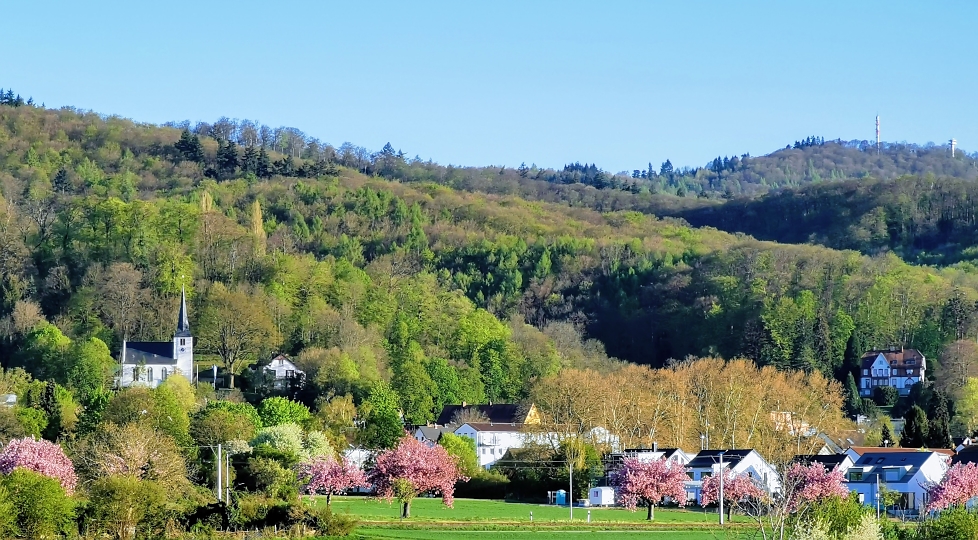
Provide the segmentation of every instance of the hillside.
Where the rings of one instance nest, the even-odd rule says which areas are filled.
[[[978,236],[975,225],[978,196],[978,183],[965,179],[906,176],[891,181],[861,180],[818,184],[796,189],[781,190],[755,199],[735,199],[719,205],[689,209],[665,210],[660,214],[681,217],[694,225],[746,233],[758,238],[788,243],[815,243],[839,249],[851,249],[871,254],[891,250],[904,259],[926,264],[947,265],[962,261],[973,261],[978,254]]]

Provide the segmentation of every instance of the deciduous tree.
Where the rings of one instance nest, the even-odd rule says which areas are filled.
[[[300,491],[310,495],[319,494],[325,494],[327,506],[329,505],[333,494],[341,494],[353,489],[363,487],[369,487],[364,471],[344,457],[338,461],[331,456],[317,458],[301,463],[298,467],[297,476],[301,484]]]
[[[648,508],[647,520],[652,521],[654,517],[654,506],[667,497],[673,500],[680,506],[685,506],[686,500],[685,482],[687,478],[684,468],[679,464],[663,459],[644,461],[634,458],[627,458],[622,462],[621,467],[611,475],[611,484],[615,489],[618,502],[633,511],[640,504]]]
[[[441,495],[443,503],[452,508],[455,483],[469,480],[460,473],[456,460],[441,446],[428,447],[410,436],[403,436],[395,448],[381,452],[376,458],[374,466],[368,473],[368,480],[374,487],[377,496],[390,501],[396,498],[402,503],[402,518],[410,518],[410,503],[417,496],[428,493],[435,495]]]

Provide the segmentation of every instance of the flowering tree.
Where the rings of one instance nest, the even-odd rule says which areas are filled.
[[[395,448],[381,452],[376,458],[374,466],[367,475],[367,479],[373,486],[378,497],[391,501],[395,497],[403,504],[402,517],[410,517],[410,503],[413,498],[424,493],[441,494],[443,503],[452,508],[455,483],[459,481],[465,481],[469,479],[461,475],[456,460],[441,446],[428,447],[410,436],[404,436]]]
[[[686,501],[685,482],[688,479],[682,466],[664,459],[645,461],[634,458],[626,458],[621,467],[611,475],[611,484],[615,489],[619,503],[633,511],[640,503],[648,509],[647,520],[654,520],[654,506],[666,497],[670,497],[681,506],[685,506]]]
[[[928,486],[928,493],[930,501],[927,506],[928,511],[940,510],[959,505],[963,505],[978,495],[978,467],[973,463],[963,465],[959,463],[950,468],[941,482]]]
[[[785,484],[795,488],[788,495],[787,507],[790,512],[796,512],[805,502],[817,502],[833,496],[844,498],[850,493],[845,486],[843,472],[837,466],[828,472],[821,463],[816,463],[806,466],[796,462],[787,470]]]
[[[298,467],[298,477],[301,483],[300,491],[311,495],[325,492],[327,505],[331,503],[331,495],[343,493],[350,489],[369,486],[364,471],[343,457],[340,462],[330,456],[317,458],[301,463]]]
[[[7,475],[17,468],[22,468],[58,480],[66,493],[71,494],[76,486],[77,478],[72,462],[68,459],[60,445],[48,441],[31,438],[15,439],[10,441],[0,454],[0,473]]]
[[[728,517],[732,515],[733,508],[753,499],[763,499],[766,495],[763,489],[755,483],[749,475],[745,474],[736,475],[730,469],[725,469],[719,474],[723,474],[723,500],[727,503]],[[701,488],[701,506],[706,506],[719,502],[720,475],[717,474],[703,480]]]

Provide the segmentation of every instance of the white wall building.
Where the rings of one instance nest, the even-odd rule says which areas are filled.
[[[897,492],[902,496],[894,509],[900,511],[920,512],[926,504],[926,485],[939,482],[944,476],[948,468],[947,460],[942,454],[934,452],[909,451],[911,452],[867,452],[861,455],[846,473],[847,488],[859,494],[860,502],[872,506],[876,504],[876,496],[882,488]]]
[[[720,465],[722,460],[722,469],[732,471],[734,475],[746,474],[766,490],[773,493],[780,490],[780,480],[776,469],[752,449],[702,450],[686,464],[687,477],[686,488],[688,500],[699,502],[702,483],[703,480],[719,473],[721,469]]]
[[[526,435],[520,431],[520,426],[513,424],[474,423],[465,423],[455,429],[454,434],[467,437],[474,440],[476,444],[476,451],[480,466],[487,468],[501,458],[511,448],[522,448],[526,440]]]
[[[272,387],[279,390],[288,388],[295,381],[301,381],[305,375],[304,371],[298,369],[287,355],[279,354],[262,368],[267,380],[271,383]]]
[[[889,386],[897,389],[900,395],[908,395],[913,384],[924,380],[926,369],[926,358],[917,349],[907,349],[894,347],[887,350],[874,350],[866,352],[862,357],[859,390],[862,397],[870,397],[873,393],[873,389],[878,386]]]

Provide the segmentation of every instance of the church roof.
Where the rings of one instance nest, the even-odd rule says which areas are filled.
[[[177,329],[175,335],[177,337],[189,337],[191,336],[187,310],[185,288],[182,288],[181,296],[181,300],[178,318]]]
[[[152,364],[175,364],[176,360],[172,357],[173,353],[173,342],[125,342],[123,364],[137,364],[141,363]]]

